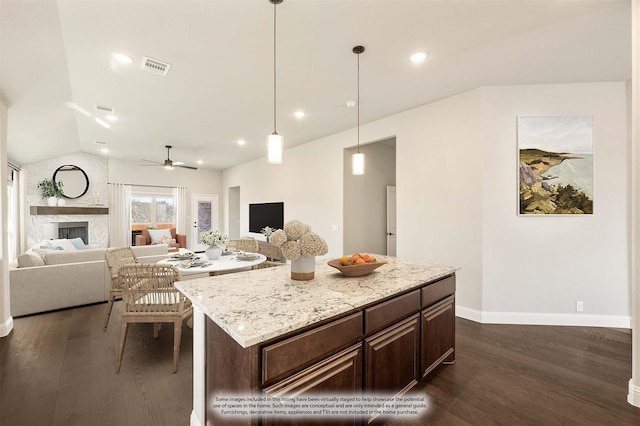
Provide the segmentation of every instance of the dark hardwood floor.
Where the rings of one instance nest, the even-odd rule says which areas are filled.
[[[158,339],[153,339],[151,325],[135,324],[130,327],[121,373],[117,376],[115,369],[120,326],[118,301],[107,332],[101,331],[106,305],[101,304],[15,319],[13,333],[0,340],[0,425],[188,425],[192,404],[192,331],[184,326],[178,373],[172,374],[172,330],[168,325],[163,328]],[[444,367],[428,382],[419,384],[411,393],[426,396],[431,407],[418,419],[390,419],[385,425],[416,425],[431,424],[454,425],[640,425],[640,409],[626,403],[627,386],[631,373],[631,335],[628,330],[576,327],[484,325],[457,319],[457,363]]]

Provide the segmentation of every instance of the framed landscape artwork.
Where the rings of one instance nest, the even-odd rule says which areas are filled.
[[[593,214],[593,157],[594,145],[592,116],[517,116],[517,129],[519,164],[519,215],[560,215]]]

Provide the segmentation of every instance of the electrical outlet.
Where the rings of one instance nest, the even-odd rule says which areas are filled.
[[[584,308],[584,306],[583,301],[576,301],[576,311],[579,312],[583,312]]]

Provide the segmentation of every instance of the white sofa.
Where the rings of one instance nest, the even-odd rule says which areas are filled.
[[[18,262],[11,263],[9,271],[10,283],[11,315],[15,317],[75,306],[107,301],[109,296],[110,286],[110,276],[105,259],[105,248],[95,248],[75,251],[48,251],[42,258],[45,264],[40,266],[18,267]],[[140,263],[154,263],[168,257],[168,245],[162,245],[136,246],[132,247]]]

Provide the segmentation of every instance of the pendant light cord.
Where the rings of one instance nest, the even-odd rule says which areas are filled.
[[[276,98],[277,94],[276,85],[276,71],[277,73],[276,64],[276,8],[278,4],[274,3],[274,11],[273,40],[274,44],[273,55],[273,75],[274,79],[273,83],[274,103],[273,109],[274,119],[274,134],[277,134],[277,130],[276,123],[277,125],[276,116]]]
[[[360,128],[360,54],[357,54],[357,151],[359,154]]]

